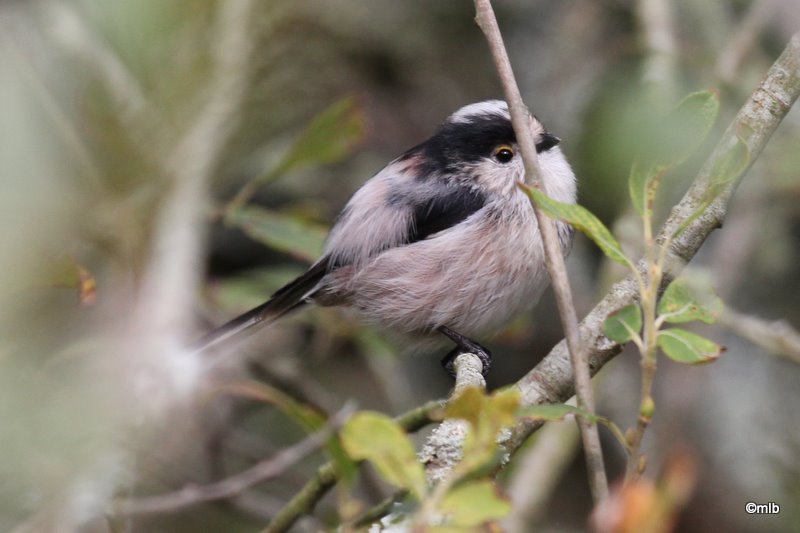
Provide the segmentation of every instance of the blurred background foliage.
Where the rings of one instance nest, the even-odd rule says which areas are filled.
[[[112,496],[168,492],[189,483],[203,483],[236,472],[302,438],[305,432],[272,405],[218,392],[215,380],[259,379],[329,414],[354,397],[360,406],[393,414],[447,394],[450,383],[435,353],[409,357],[397,343],[363,327],[338,310],[310,310],[257,334],[217,366],[199,401],[171,393],[171,387],[195,386],[176,377],[161,381],[128,365],[138,340],[128,333],[173,179],[170,158],[205,107],[214,74],[221,0],[10,1],[0,2],[0,177],[3,186],[0,242],[0,529],[46,524],[59,531],[252,531],[264,524],[325,458],[321,453],[238,498],[167,513],[102,518]],[[186,276],[202,275],[193,336],[258,304],[317,257],[328,226],[355,189],[396,155],[425,139],[448,114],[466,103],[502,96],[483,38],[473,23],[472,2],[314,0],[251,2],[244,21],[250,43],[240,94],[231,94],[227,130],[213,139],[208,202],[196,230],[207,246],[204,265]],[[626,183],[632,156],[658,116],[690,91],[712,88],[722,97],[718,135],[800,24],[798,0],[607,0],[531,1],[497,1],[496,9],[526,102],[561,142],[580,179],[580,201],[616,231],[629,253],[637,254],[638,225],[631,220]],[[800,402],[797,363],[778,359],[720,326],[703,332],[729,348],[713,366],[689,369],[665,361],[657,378],[657,417],[645,445],[653,471],[678,443],[699,458],[699,486],[678,527],[680,531],[796,531],[800,501]],[[800,150],[800,111],[792,111],[738,191],[725,224],[693,262],[732,307],[770,319],[800,324]],[[529,369],[563,336],[550,296],[488,343],[496,355],[489,386],[511,383]],[[591,506],[580,454],[575,454],[537,520],[544,531],[580,531]],[[627,426],[635,419],[639,377],[636,358],[625,353],[603,371],[597,385],[601,412]],[[587,312],[619,273],[579,236],[569,262],[579,313]],[[705,148],[665,179],[661,217],[680,196],[716,138],[713,132]],[[313,531],[336,518],[335,496],[297,529]],[[373,475],[367,475],[357,495],[367,506],[389,493]],[[780,516],[747,516],[746,501],[780,503]],[[619,477],[625,458],[606,434],[611,477]]]

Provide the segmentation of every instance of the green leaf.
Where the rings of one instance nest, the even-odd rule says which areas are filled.
[[[685,278],[679,278],[672,281],[665,291],[658,305],[658,314],[665,316],[666,321],[672,323],[683,323],[697,320],[709,324],[714,323],[722,308],[722,301],[715,296],[709,297],[709,302],[705,305],[699,302]]]
[[[720,356],[724,348],[710,340],[686,330],[678,328],[670,328],[659,332],[657,339],[658,345],[666,355],[676,362],[691,364],[700,364],[712,362]]]
[[[653,199],[660,179],[666,171],[686,160],[699,146],[707,136],[717,117],[719,110],[719,100],[716,94],[706,91],[690,94],[668,115],[658,124],[659,135],[649,141],[646,148],[635,158],[629,179],[629,188],[633,206],[643,216],[651,211]]]
[[[543,405],[534,405],[525,407],[519,411],[518,416],[535,420],[552,421],[559,421],[570,415],[580,416],[594,423],[601,422],[602,418],[577,407],[565,404],[545,404]]]
[[[741,175],[747,168],[750,163],[750,154],[748,146],[741,138],[737,137],[735,143],[723,156],[716,159],[710,173],[710,185],[705,193],[704,198],[708,201],[713,201],[727,186]]]
[[[630,304],[610,314],[604,322],[603,329],[605,336],[614,341],[621,344],[629,341],[641,330],[642,324],[642,315],[641,310],[638,304]]]
[[[750,163],[750,155],[748,146],[743,140],[737,137],[734,145],[722,156],[715,160],[714,165],[709,172],[709,183],[700,200],[700,204],[679,226],[673,234],[673,239],[679,235],[706,210],[711,203],[734,181],[747,169]]]
[[[406,489],[419,501],[423,499],[427,490],[424,469],[418,461],[412,443],[401,427],[393,420],[385,415],[375,412],[364,411],[356,414],[344,425],[340,433],[341,439],[347,453],[355,460],[369,460],[386,481],[398,487]]]
[[[630,262],[624,254],[620,245],[608,229],[598,218],[585,208],[577,204],[564,203],[551,198],[537,188],[519,184],[519,185],[545,214],[552,218],[564,221],[581,231],[594,241],[609,258],[622,265],[631,266]]]
[[[276,168],[270,171],[270,175],[279,176],[306,167],[324,164],[330,164],[341,160],[351,153],[364,137],[365,131],[365,123],[364,118],[355,98],[348,97],[335,103],[316,116],[292,146],[286,155]]]
[[[324,226],[306,221],[297,216],[272,212],[260,207],[246,206],[227,211],[225,221],[229,224],[240,229],[251,238],[274,249],[288,254],[305,261],[312,262],[318,258],[322,251],[327,230]]]
[[[461,484],[449,491],[439,504],[439,511],[445,515],[450,524],[462,527],[475,527],[487,522],[502,519],[511,511],[511,503],[504,497],[499,494],[494,484],[488,480],[481,480]]]

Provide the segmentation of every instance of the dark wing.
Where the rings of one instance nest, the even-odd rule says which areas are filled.
[[[443,186],[440,191],[426,199],[410,203],[412,214],[407,243],[411,243],[426,239],[431,235],[452,227],[463,221],[483,207],[486,201],[484,195],[470,188],[462,186]]]
[[[199,350],[205,350],[247,330],[257,325],[265,325],[271,323],[290,312],[306,304],[305,298],[317,285],[322,278],[328,271],[329,261],[327,257],[323,257],[313,265],[303,274],[275,292],[268,301],[216,328],[202,337],[195,343],[195,348]]]

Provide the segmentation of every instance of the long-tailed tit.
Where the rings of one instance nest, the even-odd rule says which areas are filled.
[[[307,304],[351,307],[368,321],[393,331],[430,337],[442,334],[458,345],[443,361],[447,366],[457,354],[467,351],[479,355],[487,372],[491,358],[489,351],[470,339],[495,332],[518,314],[536,303],[548,281],[541,238],[530,200],[515,184],[524,179],[524,170],[506,102],[494,100],[468,105],[451,115],[431,138],[403,153],[365,183],[352,197],[338,217],[327,239],[324,254],[303,274],[277,291],[268,301],[207,334],[199,344],[204,349],[259,325],[265,325]],[[575,202],[576,178],[558,145],[560,139],[550,134],[534,117],[533,128],[540,166],[547,194],[563,202]],[[562,252],[568,253],[573,230],[561,221],[557,225]]]

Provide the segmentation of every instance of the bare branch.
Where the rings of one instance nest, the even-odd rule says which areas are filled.
[[[349,402],[331,418],[324,427],[296,444],[279,452],[275,456],[260,462],[244,471],[214,483],[198,486],[190,485],[171,493],[123,501],[116,507],[119,512],[130,514],[172,512],[182,508],[203,503],[237,496],[253,486],[280,475],[311,453],[320,448],[337,428],[355,411],[354,403]]]
[[[793,36],[786,48],[770,69],[765,78],[741,109],[700,171],[696,179],[679,204],[674,207],[657,238],[661,243],[701,206],[714,178],[711,170],[735,148],[740,140],[747,145],[750,155],[749,165],[753,164],[771,136],[800,94],[800,33]],[[530,372],[516,384],[522,392],[524,405],[532,405],[563,402],[574,393],[573,377],[565,342],[562,341]],[[588,347],[592,374],[596,373],[620,352],[621,347],[602,335],[602,324],[610,313],[637,300],[638,288],[635,278],[629,277],[613,286],[606,297],[581,322],[581,336]],[[731,197],[744,172],[721,193],[716,199],[678,238],[673,240],[668,251],[670,259],[663,283],[668,283],[677,274],[680,267],[691,259],[714,229],[721,227]],[[541,423],[526,422],[518,426],[510,443],[510,449],[516,449]]]
[[[676,88],[677,54],[677,46],[675,37],[674,10],[674,4],[669,0],[638,0],[637,4],[636,13],[645,48],[645,58],[643,68],[643,80],[662,92],[664,101],[673,101]]]
[[[508,532],[519,533],[529,531],[545,511],[545,507],[549,498],[578,451],[579,435],[576,425],[569,421],[563,423],[548,424],[538,435],[534,446],[525,452],[523,456],[516,459],[516,465],[507,491],[512,500],[512,510],[505,522]]]
[[[534,204],[534,210],[544,246],[547,269],[552,282],[561,320],[565,333],[574,371],[579,408],[594,413],[594,402],[590,372],[581,343],[577,318],[563,256],[559,245],[554,221],[550,219]],[[517,139],[521,149],[527,178],[547,193],[548,185],[540,181],[542,177],[538,165],[538,158],[530,125],[531,119],[527,108],[522,100],[494,13],[489,0],[475,0],[477,23],[486,36],[504,90]],[[591,492],[596,503],[608,496],[608,486],[597,427],[582,417],[579,421],[586,456]]]
[[[796,363],[800,363],[800,333],[785,321],[778,321],[770,322],[756,317],[743,314],[726,307],[717,321],[737,335],[748,340],[772,353],[783,357]]]
[[[717,77],[722,83],[730,85],[734,82],[746,55],[751,52],[763,27],[767,24],[777,8],[775,0],[755,0],[751,4],[739,25],[735,30],[726,45],[721,48],[721,52],[715,68]]]

